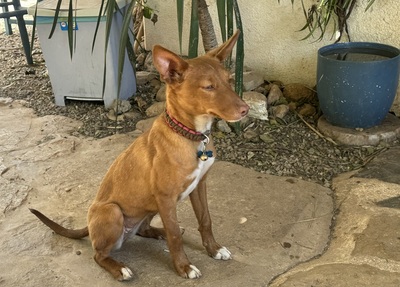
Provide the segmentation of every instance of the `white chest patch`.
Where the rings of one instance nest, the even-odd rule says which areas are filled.
[[[199,182],[206,172],[207,172],[214,162],[215,158],[211,157],[206,160],[207,161],[198,160],[198,166],[188,178],[188,179],[193,180],[191,184],[188,186],[184,192],[180,194],[179,199],[180,200],[182,200],[189,196],[191,192],[195,189]]]

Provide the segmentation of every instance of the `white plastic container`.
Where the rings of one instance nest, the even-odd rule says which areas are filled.
[[[68,5],[69,1],[63,1],[62,10],[59,14],[57,26],[51,40],[49,37],[54,17],[57,0],[45,0],[39,3],[37,13],[37,29],[43,54],[48,70],[55,98],[56,105],[65,106],[65,99],[104,101],[105,108],[109,108],[117,97],[118,79],[118,64],[119,42],[123,17],[120,13],[114,13],[106,57],[104,57],[105,47],[105,17],[102,18],[97,34],[95,46],[92,53],[92,46],[101,0],[94,0],[76,1],[78,6],[74,13],[76,20],[74,35],[76,39],[76,48],[71,60],[69,48],[67,26]],[[125,51],[125,59],[119,99],[127,99],[136,93],[136,80],[134,70]],[[103,97],[103,84],[104,58],[106,61],[106,83]],[[121,0],[117,4],[123,12],[129,1]],[[28,8],[29,14],[33,15],[35,6]]]

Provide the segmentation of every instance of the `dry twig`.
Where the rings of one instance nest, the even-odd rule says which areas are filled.
[[[317,130],[306,121],[304,119],[299,113],[296,113],[296,114],[306,125],[320,137],[330,142],[335,145],[338,145],[335,141],[328,137],[326,137],[323,135]]]

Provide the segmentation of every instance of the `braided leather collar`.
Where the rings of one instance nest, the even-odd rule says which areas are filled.
[[[164,115],[164,117],[165,121],[170,128],[177,133],[190,140],[195,141],[203,141],[209,138],[206,136],[209,135],[211,131],[207,131],[205,134],[191,129],[178,121],[174,118],[170,116],[167,110],[165,110]]]

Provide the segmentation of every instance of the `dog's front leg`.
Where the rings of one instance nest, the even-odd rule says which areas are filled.
[[[165,195],[157,196],[157,202],[160,216],[163,222],[167,239],[168,246],[175,268],[180,276],[187,278],[193,279],[198,278],[202,275],[200,271],[193,265],[189,261],[183,248],[182,236],[180,228],[178,223],[176,207],[176,200]]]
[[[227,260],[231,259],[231,255],[230,251],[226,248],[217,243],[214,237],[212,230],[212,226],[211,219],[208,207],[206,187],[206,181],[204,176],[203,178],[199,183],[197,187],[190,195],[190,199],[196,216],[199,224],[199,231],[201,235],[202,239],[203,245],[206,249],[209,255],[215,259]]]

